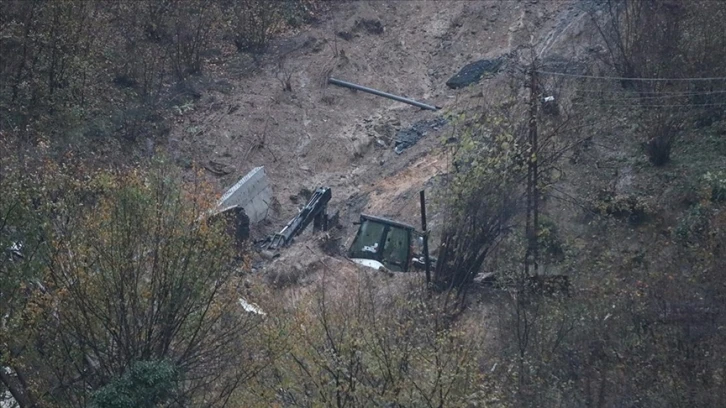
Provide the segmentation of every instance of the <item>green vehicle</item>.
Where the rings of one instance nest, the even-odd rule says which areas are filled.
[[[359,224],[359,229],[347,255],[353,262],[376,269],[383,267],[391,271],[402,272],[407,272],[423,264],[415,256],[418,243],[422,241],[421,235],[413,226],[383,218],[369,215],[361,214]]]

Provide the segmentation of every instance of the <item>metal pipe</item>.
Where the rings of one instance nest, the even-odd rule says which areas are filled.
[[[345,81],[332,78],[328,78],[328,82],[331,84],[356,90],[358,90],[405,103],[425,109],[435,111],[442,109],[439,107],[426,104],[407,98],[366,87]]]

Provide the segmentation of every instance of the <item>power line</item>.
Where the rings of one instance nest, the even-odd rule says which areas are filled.
[[[615,97],[604,95],[596,98],[595,95],[582,96],[584,100],[600,101],[605,102],[623,102],[628,103],[640,101],[642,100],[651,103],[658,103],[675,102],[681,99],[676,98],[687,98],[687,95],[654,96],[636,97]],[[713,102],[704,101],[700,103],[714,103],[719,104],[723,102],[711,101]],[[723,99],[722,97],[717,99]]]
[[[590,75],[572,74],[560,72],[546,71],[539,71],[538,69],[537,73],[547,75],[581,78],[594,79],[613,80],[636,81],[726,81],[726,77],[682,78],[634,78],[610,76],[598,76]]]
[[[642,107],[693,107],[716,106],[726,106],[726,103],[717,103],[695,104],[655,104],[651,105],[633,104],[596,104],[576,103],[572,103],[572,105],[585,106],[615,107],[635,108]]]
[[[625,90],[621,91],[615,90],[601,90],[583,89],[579,89],[574,92],[605,94],[633,94],[659,95],[673,95],[673,97],[680,96],[693,96],[702,95],[721,94],[726,93],[726,90],[706,91],[635,91],[629,91]],[[640,96],[634,95],[632,99],[640,99],[645,98]],[[668,96],[653,96],[656,97],[670,97]]]
[[[606,95],[597,98],[593,95],[588,95],[582,98],[583,100],[592,101],[598,101],[615,103],[616,102],[633,103],[641,100],[646,101],[650,103],[669,102],[675,102],[679,100],[673,98],[686,98],[686,96],[677,95],[665,96],[658,96],[636,97],[609,97]],[[721,104],[721,102],[701,102],[704,103],[710,103]]]

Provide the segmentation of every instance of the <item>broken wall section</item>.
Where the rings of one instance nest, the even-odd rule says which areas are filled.
[[[218,206],[219,212],[223,212],[232,207],[242,207],[249,218],[250,223],[256,223],[266,218],[268,214],[270,205],[272,198],[272,188],[265,174],[264,165],[253,169],[226,192],[219,201]]]

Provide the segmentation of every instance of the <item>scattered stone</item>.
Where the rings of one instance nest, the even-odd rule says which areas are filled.
[[[353,34],[349,32],[345,31],[339,31],[336,35],[346,41],[349,41],[353,39]]]
[[[492,75],[498,73],[502,69],[504,62],[504,58],[501,57],[493,59],[484,59],[466,65],[455,75],[446,82],[446,84],[449,88],[456,89],[465,87],[478,82],[486,75]]]
[[[322,40],[324,41],[316,41],[312,47],[312,49],[311,47],[313,53],[317,53],[324,50],[326,42],[328,41]]]
[[[373,125],[372,129],[372,136],[377,136],[389,140],[392,138],[396,130],[392,124],[387,122],[384,122]]]
[[[396,135],[395,145],[394,150],[397,154],[401,154],[406,149],[414,145],[431,130],[437,131],[446,124],[446,119],[439,117],[431,120],[425,120],[414,123],[410,128],[399,130]]]
[[[210,160],[205,167],[205,169],[218,176],[226,175],[231,173],[234,169],[233,167],[227,164],[214,161]]]
[[[275,253],[271,251],[267,250],[263,250],[259,252],[259,253],[261,257],[267,260],[271,260],[280,256],[280,254],[279,253]]]
[[[380,20],[374,19],[362,19],[356,21],[354,28],[356,30],[365,30],[370,34],[374,34],[379,35],[384,33],[384,27]]]

